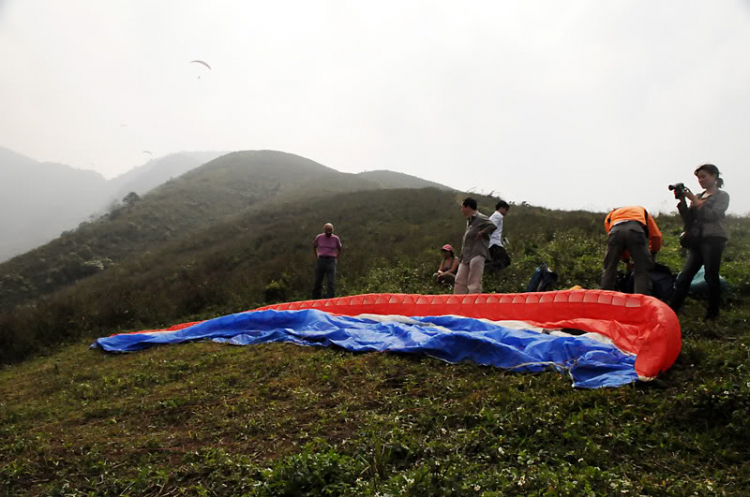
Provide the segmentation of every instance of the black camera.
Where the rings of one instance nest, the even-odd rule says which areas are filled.
[[[676,199],[681,199],[684,195],[685,191],[689,191],[690,190],[686,187],[685,187],[684,183],[674,183],[676,184],[671,184],[668,186],[669,190],[674,192],[674,195]]]

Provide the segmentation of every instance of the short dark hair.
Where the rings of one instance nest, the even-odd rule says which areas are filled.
[[[722,189],[724,181],[720,176],[720,172],[717,166],[710,164],[704,164],[695,169],[694,173],[697,177],[698,172],[703,171],[709,174],[713,175],[717,177],[717,186]]]
[[[477,210],[477,205],[478,205],[476,200],[470,197],[466,197],[468,198],[465,198],[462,204],[464,207],[468,207],[474,210]]]
[[[510,205],[505,201],[503,200],[499,200],[501,201],[498,201],[495,207],[495,210],[500,210],[498,209],[504,208],[508,210],[510,209]]]

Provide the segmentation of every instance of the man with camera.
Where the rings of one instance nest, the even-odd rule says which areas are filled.
[[[605,229],[608,234],[607,252],[604,261],[604,269],[601,282],[601,288],[607,290],[613,290],[617,274],[617,269],[620,259],[627,261],[632,258],[634,278],[634,292],[646,295],[650,289],[650,276],[649,272],[653,264],[655,256],[662,246],[662,235],[656,223],[644,208],[640,206],[627,206],[612,210],[605,219]]]

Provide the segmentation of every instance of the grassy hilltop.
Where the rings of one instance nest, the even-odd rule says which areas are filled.
[[[459,247],[464,225],[459,210],[461,193],[437,189],[361,189],[318,190],[310,177],[285,196],[270,196],[190,231],[190,235],[142,245],[101,270],[26,300],[0,314],[0,361],[9,364],[0,371],[0,494],[99,495],[456,495],[745,495],[750,493],[750,437],[744,423],[750,404],[750,344],[748,298],[750,291],[750,219],[730,218],[730,238],[721,274],[733,285],[719,324],[706,327],[699,320],[705,303],[690,299],[682,316],[684,349],[675,366],[654,382],[594,391],[571,389],[569,379],[559,373],[517,374],[470,364],[449,365],[430,358],[383,354],[361,354],[280,344],[241,348],[205,342],[165,347],[128,355],[109,355],[86,349],[94,338],[117,331],[156,327],[248,309],[271,302],[309,298],[312,282],[312,238],[331,220],[344,244],[338,283],[340,294],[375,292],[440,293],[429,281],[444,242]],[[485,292],[522,292],[535,266],[544,261],[560,274],[559,287],[597,287],[605,245],[601,214],[557,211],[516,204],[504,223],[513,264],[499,275],[485,276]],[[676,243],[681,224],[672,216],[658,216],[666,241],[659,260],[677,271],[684,255]],[[147,223],[147,207],[159,203],[144,196],[142,203],[101,225],[118,226],[117,219]],[[494,200],[479,196],[481,212],[490,213]]]

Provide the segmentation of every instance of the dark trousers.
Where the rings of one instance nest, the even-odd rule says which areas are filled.
[[[613,290],[617,274],[618,265],[623,251],[628,250],[633,261],[634,285],[634,292],[645,295],[649,294],[650,286],[650,271],[653,261],[648,249],[648,241],[642,224],[636,221],[628,221],[613,226],[609,233],[607,251],[604,262],[604,269],[601,281],[601,288],[605,290]]]
[[[493,245],[489,247],[490,260],[486,261],[485,269],[489,271],[498,271],[510,265],[510,258],[505,248],[499,245]]]
[[[719,316],[720,298],[720,283],[719,272],[722,254],[726,244],[726,239],[717,237],[702,238],[698,248],[689,249],[688,256],[675,284],[675,292],[670,305],[675,312],[679,311],[686,297],[693,279],[701,266],[705,266],[704,271],[708,292],[708,304],[706,317],[713,318]]]
[[[337,259],[334,257],[319,257],[316,262],[315,267],[315,280],[312,299],[321,299],[322,286],[324,277],[326,277],[327,285],[327,293],[326,298],[333,298],[335,295],[335,280],[337,263]]]

